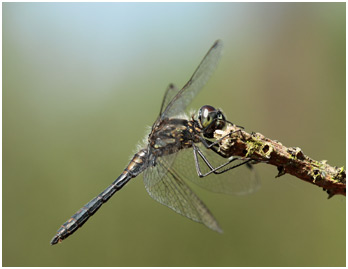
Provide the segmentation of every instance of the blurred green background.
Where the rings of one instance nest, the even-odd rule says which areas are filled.
[[[224,234],[218,234],[177,214],[151,199],[144,189],[141,176],[134,179],[108,203],[80,230],[61,244],[52,247],[49,243],[59,226],[82,206],[105,188],[123,171],[138,142],[143,138],[146,126],[151,125],[157,116],[165,88],[171,82],[182,87],[217,38],[224,40],[224,54],[213,77],[192,104],[191,109],[197,109],[205,103],[222,108],[229,120],[244,127],[249,131],[257,131],[288,146],[297,146],[316,161],[326,159],[332,165],[345,166],[345,93],[345,3],[60,3],[3,3],[3,266],[345,266],[346,240],[345,196],[327,200],[327,194],[317,187],[287,175],[275,180],[276,167],[258,165],[262,187],[257,193],[244,196],[217,195],[195,187],[196,192],[209,207],[224,230]]]

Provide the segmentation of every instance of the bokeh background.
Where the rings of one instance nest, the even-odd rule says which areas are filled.
[[[206,103],[222,108],[229,120],[244,127],[249,131],[257,131],[288,146],[297,146],[316,161],[326,159],[332,165],[345,166],[345,98],[345,3],[60,3],[3,3],[3,251],[3,266],[345,266],[346,240],[345,196],[329,199],[321,189],[287,175],[275,180],[276,167],[259,164],[258,171],[262,186],[258,192],[243,197],[214,194],[195,187],[197,193],[212,211],[224,230],[224,234],[218,234],[177,214],[151,199],[144,189],[141,176],[135,179],[116,195],[80,230],[61,244],[50,247],[49,242],[59,227],[78,209],[105,188],[121,173],[145,132],[145,126],[151,125],[157,116],[165,88],[171,81],[182,87],[217,38],[224,40],[224,54],[214,75],[192,104],[194,110]]]

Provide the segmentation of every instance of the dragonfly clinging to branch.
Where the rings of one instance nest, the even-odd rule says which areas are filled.
[[[208,105],[202,106],[198,112],[198,117],[186,118],[181,116],[193,99],[206,83],[215,69],[222,52],[222,42],[218,39],[210,49],[192,76],[182,89],[176,88],[173,84],[169,85],[165,93],[158,118],[153,125],[145,146],[136,153],[120,176],[107,188],[83,207],[66,222],[61,226],[51,241],[52,245],[64,240],[79,228],[107,201],[131,179],[143,173],[145,188],[152,198],[179,213],[195,221],[202,223],[211,229],[219,232],[223,231],[209,210],[185,182],[188,179],[205,188],[216,192],[229,193],[235,193],[248,192],[258,186],[255,177],[249,175],[243,179],[220,175],[230,170],[239,167],[246,167],[252,171],[251,159],[235,157],[226,159],[219,153],[217,143],[213,141],[213,135],[216,130],[225,128],[226,124],[231,124],[220,110]]]

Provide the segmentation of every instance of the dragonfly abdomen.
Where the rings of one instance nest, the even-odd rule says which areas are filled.
[[[103,203],[107,202],[112,196],[116,192],[122,188],[130,179],[136,176],[140,173],[146,168],[144,161],[147,154],[147,150],[143,149],[136,153],[122,174],[108,187],[104,191],[94,198],[79,210],[66,222],[59,228],[56,234],[51,241],[51,245],[57,244],[59,242],[63,240],[75,232],[79,228],[101,207]]]

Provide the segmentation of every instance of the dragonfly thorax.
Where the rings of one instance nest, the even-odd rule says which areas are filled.
[[[193,123],[185,119],[180,119],[174,118],[172,119],[165,119],[157,126],[155,126],[149,136],[148,141],[151,148],[152,153],[157,156],[167,155],[175,153],[182,149],[192,147],[192,142],[197,142],[196,134]]]

